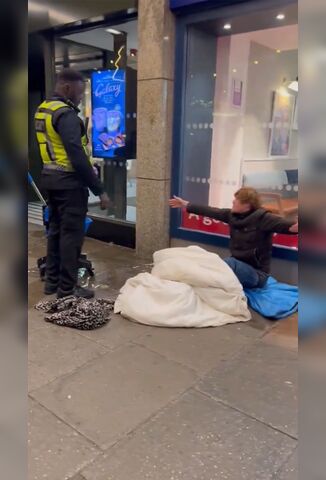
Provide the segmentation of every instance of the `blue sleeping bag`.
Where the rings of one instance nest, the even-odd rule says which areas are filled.
[[[269,277],[264,287],[255,289],[246,289],[244,290],[247,297],[249,306],[263,316],[270,319],[275,319],[275,320],[284,318],[298,311],[298,287],[277,282],[273,277]]]

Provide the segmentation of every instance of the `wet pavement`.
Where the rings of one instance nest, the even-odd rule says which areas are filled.
[[[45,241],[42,228],[29,226],[29,395],[30,399],[29,430],[29,480],[225,480],[296,480],[297,475],[297,316],[273,324],[255,314],[249,323],[199,330],[153,328],[136,324],[115,315],[107,325],[95,331],[84,332],[56,326],[44,322],[42,313],[33,309],[34,304],[44,298],[35,260],[45,254]],[[93,262],[97,277],[91,282],[98,297],[115,298],[120,288],[129,277],[151,269],[151,259],[139,260],[133,251],[87,238],[83,250]]]

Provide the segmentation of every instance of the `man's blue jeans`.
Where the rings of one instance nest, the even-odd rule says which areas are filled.
[[[244,288],[256,288],[260,286],[260,277],[256,269],[248,264],[245,263],[232,257],[230,257],[223,259],[229,266],[233,271]]]

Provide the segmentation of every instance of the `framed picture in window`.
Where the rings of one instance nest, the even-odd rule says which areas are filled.
[[[241,108],[242,104],[243,88],[243,83],[241,80],[233,78],[232,81],[232,106],[234,107]]]
[[[295,101],[295,97],[287,92],[278,91],[274,93],[273,105],[272,124],[269,149],[269,155],[272,157],[288,157],[290,148],[292,125]]]

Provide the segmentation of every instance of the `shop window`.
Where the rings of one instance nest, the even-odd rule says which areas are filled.
[[[231,207],[235,191],[242,186],[250,186],[259,190],[265,208],[283,217],[294,218],[298,215],[298,110],[297,106],[298,86],[298,40],[297,5],[292,5],[283,9],[271,10],[224,19],[220,18],[214,20],[211,13],[209,20],[187,25],[187,45],[186,50],[183,116],[181,130],[181,170],[180,195],[192,202],[223,208]],[[186,229],[203,231],[224,235],[228,233],[225,225],[184,213],[181,226]],[[275,236],[275,244],[297,248],[297,237]]]
[[[87,30],[57,38],[55,45],[55,58],[56,72],[66,67],[75,68],[83,73],[87,83],[85,96],[81,106],[81,116],[87,126],[89,142],[89,152],[92,158],[92,162],[101,178],[107,192],[111,200],[111,205],[108,210],[103,212],[99,205],[99,199],[90,193],[89,202],[89,214],[96,217],[136,223],[136,142],[137,120],[137,53],[138,49],[137,30],[137,19],[118,25],[105,26],[91,30]]]

